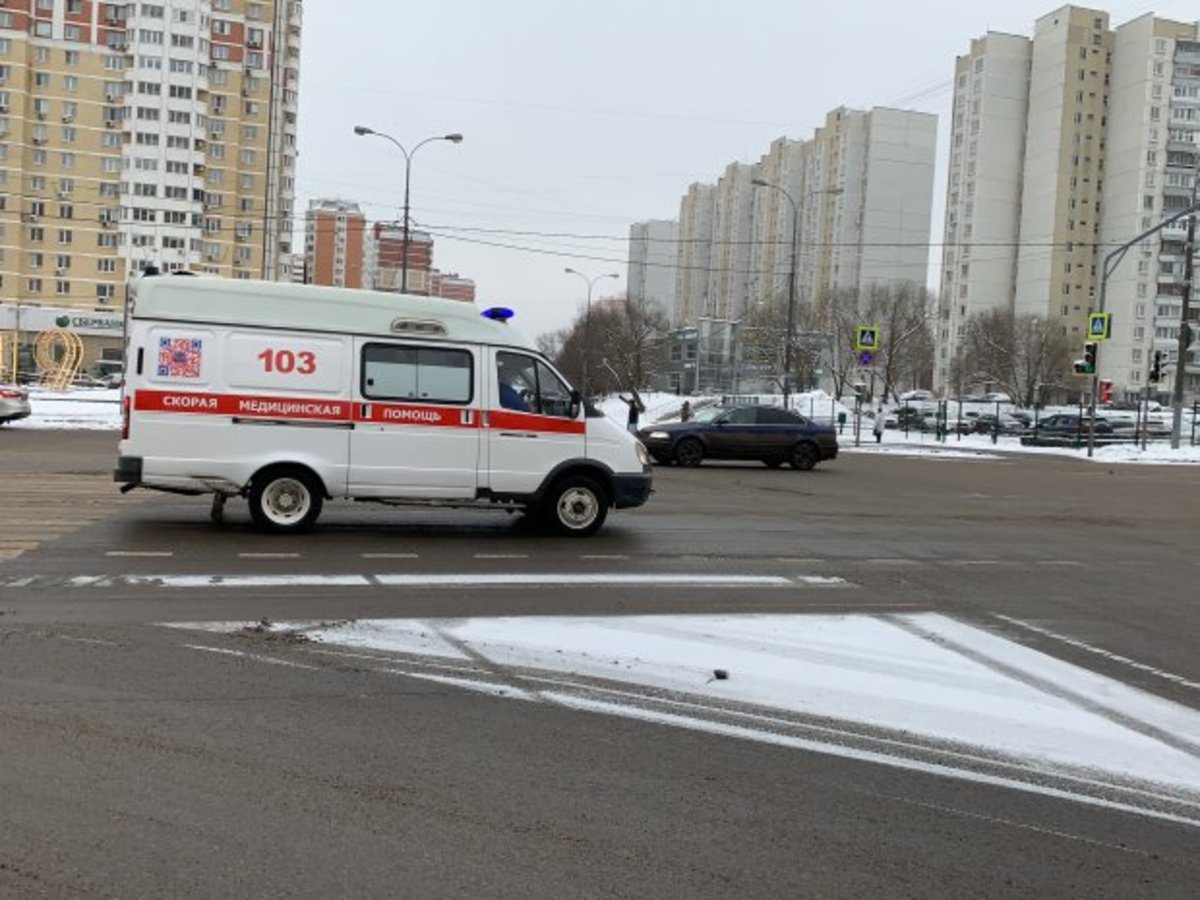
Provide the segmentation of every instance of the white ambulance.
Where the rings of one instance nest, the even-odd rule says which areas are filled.
[[[226,497],[246,496],[254,522],[266,531],[291,532],[312,526],[327,499],[517,508],[540,516],[555,532],[587,536],[602,526],[609,508],[639,507],[651,493],[651,469],[645,448],[627,430],[596,412],[586,415],[582,399],[535,348],[506,322],[503,311],[480,311],[473,304],[402,295],[311,286],[173,275],[141,277],[131,286],[127,326],[123,433],[114,477],[123,492],[140,487],[185,494],[214,494],[213,515],[219,519]]]

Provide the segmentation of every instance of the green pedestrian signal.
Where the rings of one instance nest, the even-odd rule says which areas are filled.
[[[1096,367],[1098,343],[1094,341],[1087,341],[1084,346],[1084,355],[1082,359],[1075,360],[1073,364],[1073,370],[1076,375],[1088,375],[1093,374],[1097,371]]]

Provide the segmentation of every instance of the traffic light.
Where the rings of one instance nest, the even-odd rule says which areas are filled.
[[[1113,381],[1105,379],[1099,382],[1099,401],[1101,405],[1109,405],[1112,401],[1112,395]]]
[[[1153,360],[1149,374],[1149,381],[1156,384],[1161,378],[1163,351],[1154,351]]]
[[[1084,355],[1082,359],[1075,360],[1073,364],[1073,372],[1078,375],[1094,374],[1096,371],[1096,359],[1098,344],[1096,341],[1089,341],[1084,343]]]

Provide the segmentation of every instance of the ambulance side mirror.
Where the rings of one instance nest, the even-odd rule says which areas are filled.
[[[581,392],[577,390],[572,390],[570,394],[570,404],[568,410],[569,418],[573,420],[578,418],[583,402],[583,398]]]

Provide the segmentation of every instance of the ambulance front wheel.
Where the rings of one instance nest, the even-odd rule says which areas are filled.
[[[563,477],[547,492],[542,509],[543,517],[552,530],[559,534],[574,537],[585,537],[597,531],[605,521],[608,509],[608,498],[602,487],[591,478],[581,475]]]
[[[274,532],[297,532],[308,528],[316,521],[322,509],[323,496],[318,479],[308,470],[293,466],[282,466],[265,470],[254,477],[249,495],[250,514],[255,524],[261,529]]]

